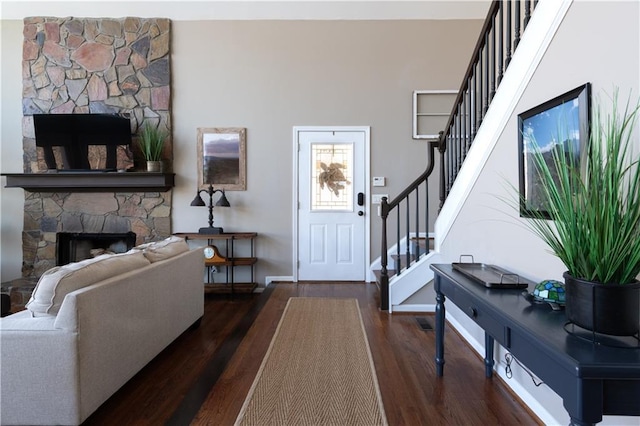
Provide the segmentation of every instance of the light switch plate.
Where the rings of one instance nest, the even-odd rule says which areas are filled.
[[[389,198],[388,194],[372,194],[372,204],[380,204],[383,197],[387,197],[387,199]]]
[[[373,177],[372,182],[373,186],[376,187],[384,187],[386,184],[386,178],[384,177]]]

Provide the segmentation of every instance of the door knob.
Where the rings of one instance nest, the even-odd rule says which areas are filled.
[[[362,211],[358,211],[358,216],[363,216],[364,214],[364,212]]]

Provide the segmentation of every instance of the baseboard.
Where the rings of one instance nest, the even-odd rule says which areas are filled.
[[[265,286],[269,286],[272,282],[293,282],[293,276],[266,276],[265,279]]]
[[[431,312],[429,313],[435,312],[435,305],[431,304],[404,304],[400,305],[396,305],[392,306],[392,311],[395,312]]]

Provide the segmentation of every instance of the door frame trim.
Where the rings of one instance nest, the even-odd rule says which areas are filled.
[[[370,254],[371,250],[371,197],[370,193],[371,187],[370,183],[371,179],[370,174],[370,126],[293,126],[293,198],[292,207],[293,227],[292,232],[293,238],[292,245],[293,249],[292,258],[293,282],[298,282],[298,263],[299,259],[298,252],[299,201],[299,177],[298,173],[299,163],[298,158],[300,133],[305,132],[363,132],[365,141],[364,157],[365,176],[365,242],[364,240],[365,260],[364,281],[369,283],[369,267],[371,263],[371,258]]]

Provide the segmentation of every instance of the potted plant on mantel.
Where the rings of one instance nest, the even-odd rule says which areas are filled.
[[[614,94],[611,111],[606,114],[598,104],[593,110],[587,153],[582,168],[571,164],[570,156],[560,150],[554,150],[552,161],[546,162],[539,148],[533,147],[533,155],[536,172],[540,175],[540,185],[551,221],[539,216],[528,222],[529,227],[545,242],[568,269],[564,274],[566,290],[566,313],[568,321],[590,331],[609,335],[626,336],[636,335],[639,331],[640,283],[637,279],[640,269],[640,141],[632,142],[639,134],[635,131],[640,105],[632,106],[628,100],[623,111],[619,108],[617,90]]]
[[[165,140],[168,135],[167,132],[153,125],[149,122],[146,122],[143,126],[139,136],[139,145],[143,155],[147,163],[147,172],[163,172],[162,156],[162,152]]]

